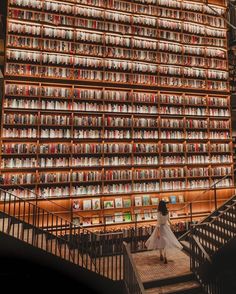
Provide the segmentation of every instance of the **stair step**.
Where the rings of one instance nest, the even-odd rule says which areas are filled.
[[[223,239],[227,238],[226,239],[230,237],[230,232],[225,229],[224,230],[220,230],[223,228],[218,226],[217,226],[213,224],[210,225],[212,226],[206,227],[205,228],[206,232],[207,231],[211,234],[213,234],[220,237],[221,238],[225,238]]]
[[[196,294],[201,292],[201,288],[198,282],[194,280],[190,280],[192,281],[183,282],[169,285],[164,285],[159,287],[153,288],[151,288],[145,291],[145,293],[150,294]]]
[[[185,241],[180,241],[180,242],[183,247],[183,249],[185,252],[186,253],[189,255],[191,252],[190,245],[189,241],[183,240]]]
[[[206,245],[202,243],[206,243],[210,246],[208,247],[221,247],[224,243],[224,239],[218,240],[218,237],[217,240],[213,234],[213,236],[209,234],[205,234],[202,232],[198,232],[197,235],[198,236],[200,237],[200,243],[201,241],[202,245]]]
[[[147,289],[151,288],[164,286],[178,283],[185,282],[189,281],[194,279],[194,274],[191,272],[190,272],[183,275],[175,276],[162,279],[155,280],[149,281],[144,282],[143,284],[145,289]]]
[[[219,219],[213,223],[215,225],[224,229],[225,230],[229,230],[227,231],[232,232],[234,228],[235,224],[235,223],[227,221],[228,222],[221,220],[223,219]]]

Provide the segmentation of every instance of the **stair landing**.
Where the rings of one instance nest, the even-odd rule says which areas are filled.
[[[169,278],[171,278],[182,275],[190,274],[190,260],[187,254],[186,255],[183,251],[172,249],[167,252],[168,263],[164,264],[159,257],[159,252],[155,250],[153,251],[148,251],[136,253],[132,254],[135,264],[140,276],[142,282],[144,283],[149,281],[158,280]]]

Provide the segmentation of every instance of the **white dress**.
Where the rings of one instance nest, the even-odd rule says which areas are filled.
[[[157,223],[155,228],[153,232],[145,244],[148,250],[162,249],[167,248],[174,248],[183,249],[182,245],[179,242],[172,231],[168,223],[169,218],[169,214],[163,216],[160,212],[158,212],[157,217]],[[160,230],[160,238],[157,238],[157,233],[158,227]]]

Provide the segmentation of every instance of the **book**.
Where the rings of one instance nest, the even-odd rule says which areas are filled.
[[[129,222],[132,221],[132,218],[130,210],[129,212],[124,212],[124,220],[125,222]]]
[[[146,220],[150,220],[151,218],[151,211],[149,210],[144,210],[144,219]]]
[[[91,225],[91,217],[83,217],[83,226],[86,226]]]
[[[178,196],[179,200],[180,203],[184,203],[184,196],[182,195],[180,195]]]
[[[124,208],[128,208],[131,207],[131,199],[125,199],[123,200]]]
[[[135,196],[135,206],[142,206],[142,200],[141,196]]]
[[[122,208],[123,207],[122,198],[115,198],[115,207],[118,208]]]
[[[123,216],[122,212],[117,212],[113,215],[115,215],[115,223],[119,223],[123,222]]]
[[[92,206],[93,210],[97,210],[101,209],[101,207],[100,198],[96,198],[92,199]]]
[[[134,217],[135,219],[133,220],[138,221],[142,220],[142,217],[141,210],[134,210]]]
[[[113,216],[111,215],[106,215],[105,218],[105,223],[108,224],[112,224],[113,222]]]
[[[91,199],[85,199],[87,200],[83,200],[83,210],[91,210]]]
[[[100,220],[99,215],[93,215],[92,218],[92,224],[95,225],[99,224],[100,222]]]
[[[157,218],[157,209],[152,209],[152,218],[156,220]]]
[[[177,200],[177,197],[175,195],[171,195],[170,197],[169,195],[170,203],[175,204],[176,204]]]
[[[151,200],[151,204],[154,205],[158,205],[159,199],[158,197],[152,197]]]
[[[178,217],[178,214],[175,212],[171,212],[170,216],[173,217]]]
[[[73,220],[73,224],[76,225],[80,225],[80,220],[81,222],[80,217],[74,217]]]
[[[150,205],[150,196],[144,195],[143,198],[143,205],[146,206]]]
[[[80,200],[79,202],[79,200],[74,200],[72,204],[73,211],[74,210],[81,210]]]
[[[105,200],[104,203],[104,209],[109,209],[114,208],[114,201],[112,200]]]

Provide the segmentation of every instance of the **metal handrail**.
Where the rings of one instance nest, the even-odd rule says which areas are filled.
[[[196,275],[204,290],[206,290],[206,293],[224,293],[221,283],[217,276],[210,280],[206,280],[204,277],[204,272],[202,272],[202,267],[207,262],[211,263],[212,261],[211,257],[223,246],[232,240],[236,235],[236,195],[234,195],[221,207],[226,206],[225,209],[219,212],[220,208],[217,212],[220,214],[215,215],[211,220],[207,222],[203,222],[193,225],[190,231],[189,237],[190,249],[191,252],[190,257],[190,261],[191,269]],[[216,222],[215,226],[211,225]],[[219,219],[221,221],[218,223]]]
[[[89,233],[98,236],[111,235],[111,233],[102,233],[89,230],[89,229],[77,224],[75,224],[69,220],[61,216],[59,216],[57,215],[56,217],[68,223],[68,227],[71,226],[74,228],[86,230]],[[40,207],[33,202],[27,199],[17,196],[12,193],[0,188],[0,191],[11,195],[16,198],[20,201],[25,201],[23,202],[30,203],[33,207],[38,208],[40,208],[40,210],[44,211],[49,214],[54,216],[56,215],[52,212],[44,208]],[[59,205],[56,203],[50,200],[48,201],[62,208],[66,208],[63,206]],[[112,235],[120,234],[120,232],[112,232]],[[36,193],[33,194],[37,195]],[[19,187],[21,187],[20,185]],[[31,191],[30,189],[29,191]],[[78,216],[80,216],[79,214]]]
[[[27,191],[28,191],[36,196],[34,200],[28,199],[32,201],[33,201],[37,203],[37,200],[42,199],[43,199],[49,202],[58,207],[63,208],[61,209],[66,210],[68,209],[64,206],[60,204],[59,204],[52,200],[43,196],[42,196],[27,188],[17,184],[16,186],[15,184],[15,186]],[[72,213],[75,214],[77,216],[81,217],[81,215],[76,212],[76,211]],[[73,220],[72,222],[72,217],[70,221],[66,219],[68,222],[73,224],[74,226]],[[76,226],[82,228],[82,226],[78,224],[76,224]],[[93,232],[90,233],[98,234],[99,233]],[[21,199],[26,199],[24,198],[18,197]],[[88,228],[87,231],[90,231]],[[61,218],[63,218],[62,216]],[[37,204],[36,205],[37,207]]]
[[[68,211],[66,207],[57,203],[52,200],[42,196],[27,188],[20,185],[16,185],[16,187],[20,187],[19,188],[27,191],[35,195],[36,206],[38,205],[37,200],[40,199],[44,199],[50,203],[51,203],[56,206],[61,208],[64,210]],[[200,195],[203,195],[213,189],[214,189],[215,193],[215,208],[217,208],[216,201],[217,203],[216,190],[217,189],[221,189],[221,187],[217,188],[216,185],[232,174],[235,173],[236,169],[235,167],[232,172],[228,174],[223,176],[212,184],[212,185],[203,191]],[[192,206],[194,202],[199,196],[198,194],[191,202],[186,203],[183,207],[176,209],[172,209],[173,212],[181,211],[188,207],[190,208],[190,217],[191,221],[189,222],[192,222]],[[82,216],[76,211],[72,211],[72,206],[70,211],[71,215],[71,219],[69,222],[68,218],[66,221],[70,223],[74,226],[75,225],[72,220],[72,214],[81,218]],[[182,240],[185,236],[189,234],[189,230],[179,237],[179,240]],[[97,232],[94,232],[87,228],[87,231],[93,234],[99,235],[101,233]],[[106,224],[104,219],[104,232],[106,229]],[[84,228],[80,224],[76,224],[77,227]],[[228,188],[235,188],[235,186],[231,186]],[[210,217],[208,216],[207,216],[203,221]],[[137,222],[135,218],[135,226]],[[18,197],[19,199],[23,199],[24,198]],[[3,189],[0,190],[4,191]],[[65,218],[60,217],[63,219]]]
[[[206,258],[209,262],[211,262],[211,258],[210,257],[206,251],[203,247],[202,245],[196,237],[196,236],[193,235],[192,238],[195,242]]]
[[[212,223],[217,219],[218,219],[219,216],[223,214],[223,212],[221,213],[217,216],[211,221],[206,222],[206,220],[212,216],[215,212],[214,210],[212,213],[211,213],[205,218],[200,222],[198,223],[190,224],[191,228],[179,237],[178,240],[180,241],[185,237],[190,234],[191,230],[192,229],[196,227],[200,227],[202,225],[207,225]],[[234,195],[229,199],[226,201],[229,202],[236,196]],[[225,210],[224,209],[224,213],[226,211],[234,205],[233,203],[230,207]],[[225,205],[224,203],[222,206]]]
[[[217,184],[226,178],[230,176],[234,173],[236,172],[236,168],[229,174],[225,175],[221,178],[215,182],[209,187],[205,189],[204,190],[200,195],[202,195],[211,190],[216,189],[222,189],[222,187],[216,187]],[[192,201],[188,203],[183,207],[180,209],[172,210],[174,211],[178,211],[182,210],[187,207],[191,205],[199,196],[198,194]],[[235,188],[236,186],[232,185],[232,186],[226,188]]]
[[[235,205],[236,205],[236,201],[235,203],[233,203],[223,211],[221,212],[210,221],[208,222],[203,222],[205,221],[195,224],[191,224],[192,227],[198,227],[202,225],[206,225],[214,223],[214,222],[220,218],[223,214],[229,210]],[[235,199],[235,195],[228,200],[229,201],[231,201],[234,197]]]
[[[32,206],[37,207],[38,207],[36,204],[29,199],[23,198],[24,197],[20,197],[16,195],[15,195],[12,193],[1,188],[0,187],[0,191],[2,191],[4,193],[8,194],[12,196],[20,201],[26,202],[31,204]],[[41,208],[40,206],[40,209],[48,213],[49,214],[55,215],[53,213],[44,208]],[[63,220],[70,223],[68,220],[60,216],[56,216]],[[28,191],[32,192],[31,190]],[[75,226],[77,225],[72,224]],[[20,185],[19,187],[21,187]]]
[[[236,168],[232,170],[232,172],[224,176],[215,182],[209,187],[205,189],[204,190],[200,195],[202,195],[211,190],[216,189],[220,189],[223,187],[218,187],[218,188],[215,186],[226,178],[230,176],[236,172]],[[52,200],[45,197],[39,195],[33,191],[27,188],[17,184],[15,186],[28,191],[36,196],[36,200],[38,199],[42,199],[42,198],[48,201],[61,208],[66,209],[68,209],[67,208],[59,204],[58,204]],[[181,208],[176,209],[172,209],[173,212],[181,211],[187,207],[191,206],[194,202],[199,196],[198,194],[192,201],[187,203]],[[76,212],[76,211],[72,213],[74,214],[81,217],[81,215]],[[232,185],[234,186],[227,187],[230,188],[235,188],[236,186]]]
[[[145,294],[145,290],[142,282],[134,262],[130,251],[126,242],[123,242],[124,260],[124,272],[123,277],[125,284],[128,293],[135,294]],[[126,257],[127,255],[127,259]]]
[[[236,169],[235,167],[231,173],[224,176],[210,186],[210,187],[203,191],[202,195],[209,191],[213,189],[215,190],[215,202],[217,201],[216,194],[216,184],[217,184],[226,178],[234,173],[235,173]],[[199,196],[199,195],[195,197],[194,200],[184,206],[183,208],[175,210],[175,211],[179,211],[187,207],[191,207],[194,202]],[[192,228],[193,227],[197,225],[200,225],[202,223],[207,219],[213,214],[214,214],[214,211],[211,213],[198,224],[192,224]],[[179,242],[181,240],[188,235],[189,235],[190,231],[189,229],[187,232],[186,232],[178,238]],[[234,184],[233,186],[227,187],[232,189],[236,187]],[[235,196],[233,195],[230,199],[226,200],[229,201]],[[216,205],[215,203],[215,208],[217,209]],[[221,187],[217,188],[220,189],[221,189]]]
[[[0,226],[0,230],[5,233],[30,244],[38,248],[69,261],[76,265],[81,266],[113,280],[122,280],[122,251],[123,233],[119,232],[100,234],[91,232],[85,228],[77,226],[65,219],[36,205],[30,201],[28,201],[0,188],[3,200],[0,203],[0,211],[1,215]],[[55,226],[55,230],[50,229]]]

